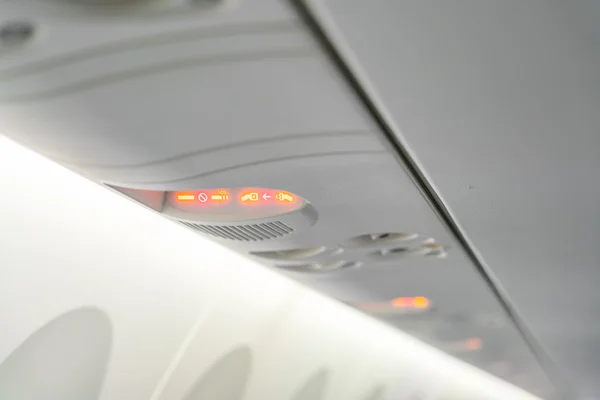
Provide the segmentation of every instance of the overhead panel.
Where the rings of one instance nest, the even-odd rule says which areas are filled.
[[[599,3],[595,1],[505,1],[501,2],[453,1],[393,1],[328,0],[307,2],[338,46],[344,58],[382,114],[398,140],[404,144],[490,268],[506,290],[536,336],[583,396],[600,396],[600,354],[599,293],[594,287],[599,278],[596,243],[599,232],[596,214],[600,196],[597,183],[600,113]]]
[[[0,61],[0,131],[51,159],[142,204],[196,234],[210,238],[349,305],[549,400],[559,398],[556,390],[500,298],[423,190],[418,180],[396,152],[301,13],[289,3],[276,0],[199,5],[194,2],[133,2],[126,4],[94,4],[53,1],[24,0],[19,2],[1,1],[1,24],[23,23],[33,30],[30,40],[17,40],[14,28]]]

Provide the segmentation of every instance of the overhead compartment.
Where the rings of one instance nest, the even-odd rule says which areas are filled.
[[[317,52],[315,46],[298,27],[292,26],[278,31],[265,33],[240,32],[214,37],[200,35],[184,42],[178,35],[141,46],[112,51],[54,66],[42,71],[0,77],[3,90],[0,96],[2,130],[18,132],[19,141],[66,165],[85,168],[87,174],[101,180],[116,183],[155,182],[179,179],[206,171],[253,163],[268,158],[292,158],[312,153],[315,149],[327,153],[351,151],[382,151],[383,147],[375,136],[367,134],[372,128],[361,109],[348,96],[348,92]]]

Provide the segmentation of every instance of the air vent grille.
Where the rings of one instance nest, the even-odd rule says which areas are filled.
[[[206,234],[224,239],[243,241],[259,241],[271,239],[286,235],[294,231],[294,229],[280,221],[275,221],[257,224],[237,225],[228,226],[224,225],[206,225],[180,221],[184,225]]]

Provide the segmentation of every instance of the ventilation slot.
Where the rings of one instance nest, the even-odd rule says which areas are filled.
[[[296,271],[303,272],[325,272],[343,269],[355,268],[361,266],[360,262],[354,261],[349,261],[342,260],[326,263],[313,263],[294,265],[278,265],[279,268],[283,269]]]
[[[315,247],[313,248],[291,249],[286,250],[270,251],[252,252],[249,254],[256,256],[268,259],[277,260],[302,260],[309,259],[321,254],[325,253],[328,249],[325,247]]]
[[[415,233],[406,233],[396,232],[394,233],[378,233],[359,235],[348,240],[345,244],[346,247],[355,248],[376,248],[393,245],[397,243],[412,241],[420,237]]]
[[[245,241],[259,241],[271,239],[286,235],[294,231],[294,229],[279,221],[275,221],[266,223],[230,226],[220,225],[206,225],[180,221],[184,225],[208,235],[230,240]]]

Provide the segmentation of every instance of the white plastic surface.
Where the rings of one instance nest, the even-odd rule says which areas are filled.
[[[204,240],[173,223],[4,139],[0,139],[0,183],[8,195],[0,197],[3,223],[0,227],[0,318],[3,326],[11,326],[0,335],[0,363],[36,329],[59,315],[82,306],[104,309],[112,327],[112,348],[101,394],[89,398],[105,400],[181,399],[193,392],[202,376],[215,362],[241,346],[248,345],[252,352],[252,368],[243,400],[292,398],[299,384],[325,367],[332,378],[323,400],[337,400],[353,393],[362,394],[375,385],[384,385],[391,391],[407,391],[412,383],[438,386],[445,396],[430,399],[478,399],[496,396],[501,399],[531,400],[535,398],[501,381],[438,352],[417,341],[305,289],[222,247]],[[232,395],[230,377],[243,378],[243,364],[233,362],[218,386],[204,386],[205,390]],[[372,366],[371,379],[348,381],[368,365]],[[65,400],[64,392],[49,397],[47,391],[43,397],[49,400]],[[68,388],[84,384],[77,380],[62,382]],[[456,384],[462,387],[459,397],[453,396]]]

